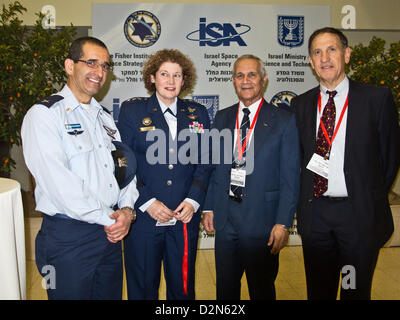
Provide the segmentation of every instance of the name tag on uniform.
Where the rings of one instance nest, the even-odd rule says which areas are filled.
[[[232,168],[231,171],[231,179],[230,184],[232,185],[241,187],[245,187],[246,174],[246,170],[242,169]]]
[[[156,129],[155,126],[150,126],[148,127],[140,127],[139,131],[140,130],[142,132],[144,132],[154,130]]]
[[[315,173],[327,179],[328,179],[329,167],[329,160],[315,153],[314,153],[306,168]]]

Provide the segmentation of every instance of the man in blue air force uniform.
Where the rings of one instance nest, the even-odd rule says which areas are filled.
[[[107,72],[111,69],[108,51],[104,43],[97,39],[85,36],[72,42],[65,64],[65,68],[68,75],[67,85],[57,94],[44,99],[33,106],[25,116],[21,131],[25,161],[36,182],[35,194],[36,210],[44,213],[42,226],[36,238],[36,263],[43,276],[51,277],[47,271],[54,270],[54,283],[48,283],[48,299],[122,299],[122,253],[120,240],[128,233],[133,217],[132,208],[137,195],[136,184],[134,180],[130,183],[134,175],[135,161],[132,153],[128,155],[130,149],[121,145],[119,134],[112,118],[93,97],[104,84]]]

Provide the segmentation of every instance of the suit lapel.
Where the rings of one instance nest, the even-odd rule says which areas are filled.
[[[257,151],[259,151],[275,122],[275,115],[273,111],[272,106],[265,101],[264,102],[260,109],[256,124],[255,123],[254,133],[252,141],[254,141],[254,154],[257,155]]]
[[[357,135],[357,129],[359,126],[357,122],[359,118],[358,115],[362,110],[362,104],[359,103],[364,99],[359,93],[353,81],[349,80],[349,95],[348,99],[347,120],[346,128],[345,147],[345,154],[344,165],[346,168],[346,163],[348,163],[348,160],[351,156],[351,146],[354,139]]]
[[[156,94],[154,94],[148,99],[147,104],[147,112],[149,113],[153,123],[156,128],[156,129],[160,129],[164,131],[165,132],[169,132],[169,128],[157,99]]]
[[[232,139],[231,150],[233,150],[235,142],[237,141],[233,141],[234,139],[234,131],[236,127],[237,114],[238,108],[238,104],[235,104],[227,114],[226,118],[225,119],[225,123],[223,124],[223,128],[226,128],[230,130],[232,134]]]
[[[189,127],[190,120],[187,115],[187,109],[184,103],[184,101],[178,98],[177,105],[177,136],[180,131],[186,128],[188,129]]]
[[[319,87],[315,87],[311,94],[311,99],[307,99],[307,104],[304,110],[305,117],[304,121],[305,121],[304,125],[306,129],[303,132],[307,132],[306,141],[306,145],[310,146],[310,159],[313,152],[314,154],[316,147],[316,135],[317,125],[319,126],[319,123],[317,124],[317,115],[318,105],[319,91]]]

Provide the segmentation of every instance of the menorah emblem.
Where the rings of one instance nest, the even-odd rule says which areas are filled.
[[[284,25],[288,30],[289,28],[289,33],[285,36],[285,40],[289,40],[290,41],[295,40],[298,38],[293,34],[293,30],[297,28],[298,24],[299,21],[294,19],[284,19]]]
[[[195,101],[205,106],[209,113],[210,119],[212,123],[215,116],[215,115],[219,108],[219,96],[217,95],[193,95],[192,98]]]
[[[304,16],[278,16],[278,43],[284,46],[294,47],[301,46],[304,40]]]

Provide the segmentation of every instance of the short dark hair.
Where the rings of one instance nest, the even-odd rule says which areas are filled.
[[[85,37],[81,37],[74,40],[71,44],[68,53],[67,58],[72,60],[75,61],[83,57],[84,54],[82,49],[84,44],[89,43],[99,46],[107,50],[108,52],[108,50],[105,44],[100,40],[96,38],[87,36]]]
[[[333,34],[338,36],[341,43],[343,47],[343,49],[346,49],[348,46],[348,40],[346,36],[339,30],[331,27],[323,27],[325,28],[318,29],[315,31],[313,33],[310,37],[308,43],[308,50],[310,55],[311,55],[311,51],[312,43],[317,36],[321,34],[328,33]]]

